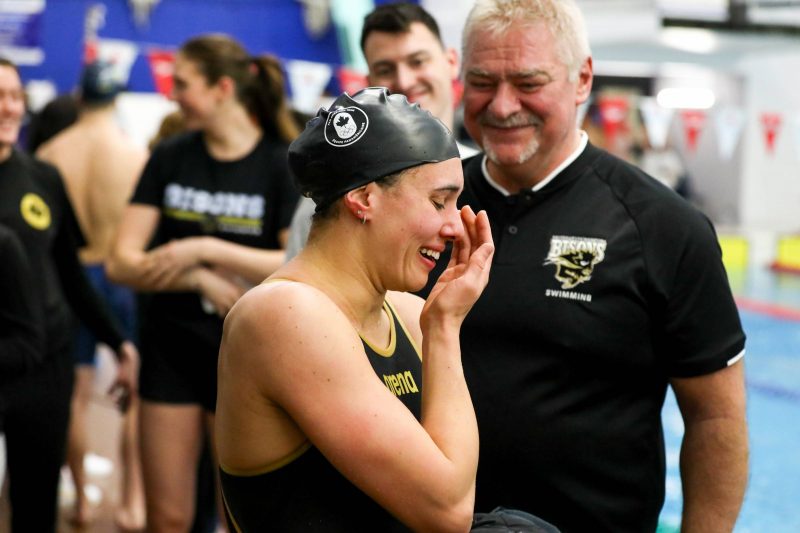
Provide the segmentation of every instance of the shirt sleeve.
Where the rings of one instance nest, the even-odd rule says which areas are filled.
[[[35,297],[36,293],[33,274],[23,247],[15,233],[4,226],[0,226],[0,293],[0,383],[5,383],[29,371],[42,360],[44,347],[43,311],[41,304]]]
[[[63,207],[63,219],[58,226],[58,232],[54,241],[53,254],[58,273],[68,304],[78,317],[97,337],[101,341],[116,351],[124,339],[121,328],[106,304],[98,295],[87,278],[77,254],[79,240],[75,233],[77,222],[73,209],[64,189],[60,176],[56,173],[53,183],[56,190],[54,195]]]
[[[654,275],[656,290],[663,298],[663,316],[656,317],[655,323],[664,326],[657,335],[656,341],[660,346],[667,364],[667,374],[674,377],[690,377],[714,372],[732,364],[744,351],[745,337],[723,263],[721,250],[712,223],[697,211],[687,209],[685,213],[671,212],[675,224],[663,224],[663,233],[651,239],[650,250],[656,250],[650,253],[651,264],[661,265]]]

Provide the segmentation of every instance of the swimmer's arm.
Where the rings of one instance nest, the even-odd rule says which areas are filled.
[[[445,425],[434,419],[426,421],[424,428],[376,375],[364,353],[362,342],[340,310],[324,297],[286,292],[290,289],[262,285],[248,292],[236,305],[226,321],[221,358],[247,356],[249,364],[241,366],[259,382],[264,399],[283,408],[310,440],[343,475],[412,529],[420,531],[469,531],[474,503],[474,479],[477,462],[477,429],[459,360],[458,331],[444,329],[429,340],[427,345],[431,359],[441,361],[432,369],[433,379],[446,382],[429,402],[439,403],[452,415]],[[260,297],[269,290],[269,297]]]
[[[732,531],[742,503],[747,482],[748,468],[748,444],[745,408],[744,363],[740,361],[730,367],[702,376],[687,378],[672,378],[671,383],[684,420],[685,434],[681,448],[680,465],[684,499],[683,508],[682,531],[686,533],[708,531]]]

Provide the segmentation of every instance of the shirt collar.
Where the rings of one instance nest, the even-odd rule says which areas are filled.
[[[575,160],[584,150],[588,143],[588,134],[584,131],[579,129],[579,142],[577,147],[566,159],[541,181],[531,188],[531,191],[539,191],[555,178],[555,177]],[[490,177],[487,165],[488,157],[484,154],[481,164],[482,173],[487,182],[494,188],[506,197],[512,194]]]

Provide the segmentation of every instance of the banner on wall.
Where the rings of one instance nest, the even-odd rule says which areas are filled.
[[[628,114],[628,106],[629,104],[627,96],[601,94],[598,98],[598,107],[601,119],[601,123],[607,146],[614,146],[617,135],[625,126],[625,122]]]
[[[318,111],[320,99],[332,76],[333,70],[329,64],[298,60],[287,60],[285,64],[291,90],[293,107],[300,112],[312,115]]]
[[[366,87],[368,83],[365,75],[360,72],[344,66],[341,66],[337,71],[337,77],[340,84],[340,88],[342,92],[346,92],[350,95],[354,94],[358,91]]]
[[[732,156],[743,131],[745,122],[745,113],[741,108],[734,106],[726,106],[716,110],[714,118],[715,130],[716,136],[718,140],[718,149],[719,155],[722,160],[729,160]]]
[[[165,97],[169,98],[172,94],[174,67],[175,55],[174,51],[158,49],[153,48],[147,51],[147,57],[156,90]]]
[[[147,27],[149,24],[150,15],[152,11],[161,0],[128,0],[128,3],[133,15],[136,25],[141,28]]]
[[[701,110],[689,109],[691,110],[682,110],[680,114],[682,121],[686,147],[691,154],[696,151],[699,136],[702,131],[705,124],[706,117],[706,113]]]
[[[41,45],[41,33],[42,17],[45,6],[45,0],[0,0],[0,54],[20,66],[33,66],[41,64],[44,60],[44,52]]]
[[[674,113],[674,109],[664,107],[658,104],[656,98],[652,97],[640,97],[639,102],[640,110],[650,146],[656,150],[660,150],[666,148],[670,124],[672,121]]]
[[[766,112],[760,114],[760,121],[767,151],[768,154],[773,155],[775,146],[776,139],[780,129],[782,121],[782,117],[780,113]]]
[[[139,49],[137,45],[130,41],[114,39],[96,39],[92,45],[94,48],[93,58],[111,64],[114,78],[123,85],[127,85],[130,75],[131,69],[139,53]]]

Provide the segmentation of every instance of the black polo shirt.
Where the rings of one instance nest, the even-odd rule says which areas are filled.
[[[462,326],[461,339],[464,368],[478,418],[481,441],[476,510],[485,512],[499,505],[529,511],[555,524],[563,531],[654,531],[664,499],[665,465],[661,412],[669,378],[703,375],[723,368],[743,351],[745,338],[722,264],[720,248],[710,221],[668,188],[636,168],[589,144],[576,160],[540,190],[505,196],[486,181],[481,168],[483,154],[465,161],[465,190],[459,202],[488,212],[496,247],[489,284]]]

